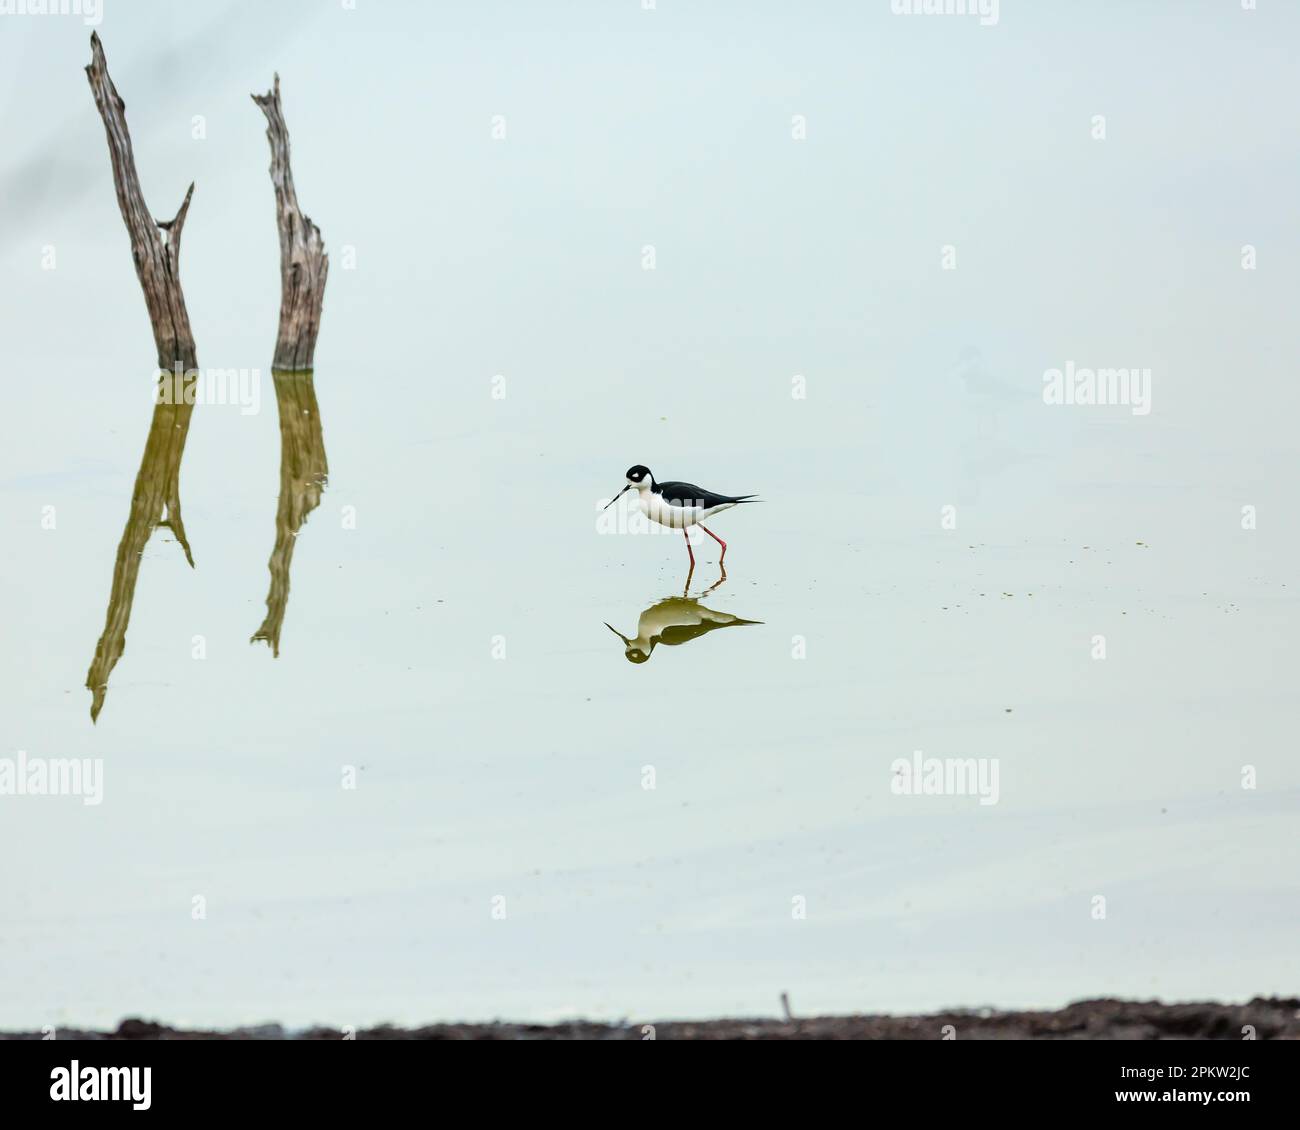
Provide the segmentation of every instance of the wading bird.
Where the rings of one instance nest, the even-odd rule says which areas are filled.
[[[682,529],[693,569],[695,560],[686,529],[697,524],[721,546],[720,566],[725,558],[727,543],[703,525],[703,521],[735,506],[756,500],[755,495],[727,496],[684,482],[656,482],[650,470],[643,465],[635,465],[626,472],[626,485],[606,505],[605,510],[629,490],[637,491],[637,504],[641,513],[649,519],[664,526]]]

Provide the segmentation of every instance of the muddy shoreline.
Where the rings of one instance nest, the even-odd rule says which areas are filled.
[[[1300,1039],[1300,998],[1256,998],[1244,1004],[1192,1003],[1172,1004],[1107,999],[1079,1001],[1054,1011],[956,1010],[918,1016],[849,1015],[800,1018],[602,1023],[578,1020],[550,1025],[497,1022],[485,1024],[444,1023],[415,1028],[380,1026],[349,1033],[330,1027],[290,1030],[271,1024],[220,1031],[178,1029],[152,1020],[125,1019],[114,1032],[59,1028],[55,1035],[59,1040],[335,1040],[350,1038],[365,1040],[746,1040],[801,1039],[930,1040],[948,1038],[986,1040],[1185,1040]],[[0,1040],[42,1039],[42,1032],[0,1032]]]

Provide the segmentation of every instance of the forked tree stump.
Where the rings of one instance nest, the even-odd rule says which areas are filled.
[[[161,396],[154,411],[144,454],[134,487],[130,513],[118,548],[105,624],[85,684],[92,693],[91,719],[96,721],[104,702],[109,675],[125,649],[125,641],[143,550],[157,526],[170,526],[192,567],[193,559],[182,521],[179,493],[179,471],[193,409],[191,394],[197,368],[196,353],[179,277],[180,239],[194,187],[192,183],[176,216],[170,221],[153,220],[140,186],[125,117],[125,106],[110,78],[100,39],[91,33],[92,60],[86,71],[97,107],[105,125],[118,204],[130,238],[133,259],[145,299],[156,344]]]
[[[197,368],[196,352],[179,278],[179,258],[182,233],[194,187],[192,182],[179,210],[171,221],[154,221],[140,187],[125,115],[125,106],[109,76],[103,49],[96,32],[91,34],[92,60],[86,71],[98,110],[104,122],[112,164],[115,189],[122,217],[129,233],[136,270],[144,294],[157,347],[159,370],[173,373],[179,364],[182,374]]]

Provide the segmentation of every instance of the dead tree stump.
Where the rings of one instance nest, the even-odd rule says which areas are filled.
[[[273,367],[285,371],[310,371],[313,367],[314,350],[319,327],[328,263],[319,229],[301,210],[298,203],[291,169],[289,135],[282,111],[279,88],[279,77],[276,73],[272,90],[252,97],[266,116],[272,157],[270,172],[275,191],[281,256],[282,295],[279,325]]]
[[[179,210],[171,221],[154,221],[148,208],[140,186],[125,116],[125,106],[108,73],[105,56],[97,33],[91,33],[92,60],[86,71],[98,110],[104,122],[112,164],[115,189],[119,207],[131,241],[133,259],[144,294],[156,342],[159,370],[184,373],[197,368],[195,348],[179,278],[179,260],[181,237],[194,187],[192,182]]]
[[[266,641],[277,658],[290,587],[290,570],[298,533],[310,513],[319,505],[328,474],[322,427],[314,388],[313,362],[328,265],[319,228],[299,209],[291,171],[289,137],[282,111],[277,73],[271,92],[251,96],[266,115],[272,156],[270,172],[275,191],[281,258],[282,298],[273,372],[281,436],[280,490],[276,518],[276,539],[268,566],[271,577],[265,620],[249,642]]]
[[[111,671],[123,653],[142,553],[155,527],[170,526],[192,567],[193,559],[182,521],[179,493],[179,472],[193,408],[193,391],[197,368],[196,352],[179,277],[180,239],[194,187],[192,183],[176,216],[170,221],[153,220],[140,186],[125,116],[125,106],[110,78],[100,39],[91,33],[92,60],[86,71],[97,107],[105,125],[118,204],[130,238],[132,254],[153,329],[160,373],[159,392],[141,465],[134,486],[130,513],[118,548],[105,624],[85,684],[92,693],[91,720],[96,720],[102,708]]]

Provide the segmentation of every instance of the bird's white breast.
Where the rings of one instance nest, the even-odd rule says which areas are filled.
[[[676,529],[686,528],[699,522],[706,513],[703,508],[692,506],[678,506],[665,500],[661,494],[647,490],[638,494],[638,507],[647,518],[659,524]]]

